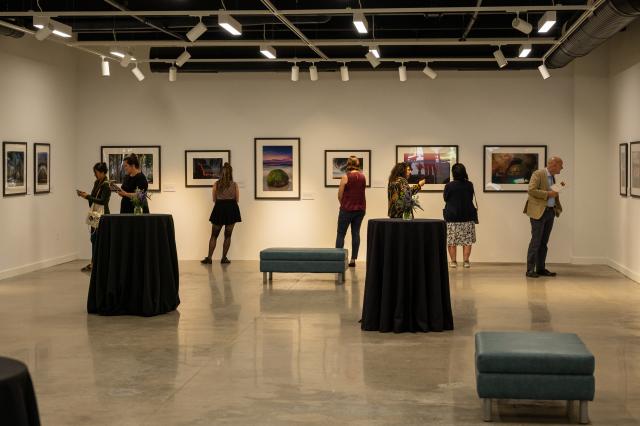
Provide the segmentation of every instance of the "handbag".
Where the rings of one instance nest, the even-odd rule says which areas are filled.
[[[474,205],[475,211],[473,217],[474,220],[473,220],[475,224],[479,224],[479,220],[478,216],[479,208],[477,201],[477,199],[475,193],[475,189],[473,193]]]
[[[104,209],[105,211],[104,205],[101,205],[94,202],[89,209],[89,210],[85,219],[85,223],[92,228],[97,229],[98,227],[101,216],[104,215]],[[100,193],[103,190],[102,185],[96,195],[96,198],[99,197]]]

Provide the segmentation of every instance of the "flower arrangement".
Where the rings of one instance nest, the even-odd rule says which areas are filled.
[[[138,188],[136,188],[135,192],[136,193],[132,194],[131,200],[134,207],[134,214],[142,214],[144,205],[147,199],[151,199],[151,198],[147,191],[143,191]]]
[[[413,218],[415,209],[423,210],[420,204],[418,195],[414,195],[409,189],[406,189],[401,192],[400,196],[397,201],[397,205],[403,213],[403,219],[409,219]]]

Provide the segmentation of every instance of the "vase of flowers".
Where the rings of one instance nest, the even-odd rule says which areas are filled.
[[[423,210],[419,202],[419,196],[415,195],[409,190],[403,190],[397,202],[402,212],[402,216],[403,220],[412,220],[414,217],[414,211],[417,209]]]
[[[137,187],[135,192],[131,198],[132,203],[134,206],[134,215],[142,215],[144,210],[144,205],[146,202],[146,200],[150,198],[147,192],[143,191],[138,188]]]

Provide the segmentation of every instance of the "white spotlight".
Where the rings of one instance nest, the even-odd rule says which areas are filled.
[[[47,24],[47,25],[37,30],[35,34],[35,38],[39,41],[42,41],[46,39],[51,35],[53,30],[52,27]]]
[[[501,49],[497,49],[499,50],[494,51],[493,55],[496,60],[499,67],[501,68],[505,67],[508,63]]]
[[[221,27],[231,34],[235,36],[240,36],[242,33],[242,27],[240,23],[227,12],[220,12],[218,16],[218,22]]]
[[[295,64],[294,64],[291,69],[291,81],[296,82],[299,80],[299,66],[298,66]]]
[[[103,77],[107,77],[110,76],[110,65],[109,63],[103,55],[101,58],[101,74]]]
[[[194,42],[204,34],[207,30],[207,26],[203,24],[202,19],[201,17],[199,23],[194,26],[188,33],[187,31],[186,37],[192,42]]]
[[[340,69],[341,80],[344,82],[350,81],[349,80],[349,73],[348,68],[345,63]]]
[[[533,28],[531,24],[524,20],[519,18],[519,16],[515,17],[512,22],[512,27],[525,34],[530,34]]]
[[[311,81],[317,81],[318,79],[318,72],[317,68],[314,64],[309,67],[310,77]]]
[[[169,81],[171,82],[175,82],[177,79],[177,69],[173,64],[169,69]]]
[[[369,52],[371,52],[375,58],[379,59],[381,57],[380,50],[378,45],[372,45],[370,46],[369,47]]]
[[[376,57],[370,50],[365,56],[372,66],[374,68],[378,67],[380,64],[380,62]]]
[[[557,21],[556,11],[546,11],[541,18],[538,23],[538,33],[546,33],[554,26]]]
[[[191,54],[185,49],[183,53],[179,55],[180,56],[176,59],[175,64],[176,66],[181,67],[191,58]]]
[[[426,65],[425,63],[425,67],[422,72],[430,78],[433,79],[437,78],[437,72],[433,70],[433,69],[429,67],[428,62]]]
[[[260,51],[263,55],[269,59],[275,59],[276,57],[276,53],[275,49],[271,46],[265,45],[261,45],[260,47]]]
[[[545,80],[551,77],[551,76],[545,64],[544,63],[538,67],[538,69],[543,79]]]
[[[522,58],[528,57],[532,50],[532,45],[530,44],[523,44],[525,45],[521,45],[519,49],[519,57]]]
[[[399,74],[399,78],[401,82],[405,82],[407,79],[407,71],[406,66],[402,65],[398,68]]]
[[[126,68],[131,62],[136,60],[133,56],[128,53],[125,53],[120,62],[120,64],[121,66]]]
[[[138,80],[139,81],[143,81],[145,77],[144,75],[138,67],[137,62],[135,66],[132,70],[132,72],[134,75]]]
[[[368,33],[368,23],[366,18],[363,13],[359,12],[355,12],[353,15],[353,22],[356,29],[360,34],[364,34]]]

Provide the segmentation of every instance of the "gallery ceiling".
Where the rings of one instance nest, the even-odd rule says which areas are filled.
[[[68,45],[119,60],[111,51],[127,51],[140,62],[150,62],[151,71],[165,73],[186,48],[191,56],[181,67],[180,72],[289,71],[295,62],[302,69],[315,64],[320,71],[336,70],[345,63],[351,69],[374,70],[366,56],[371,48],[378,48],[380,64],[375,70],[395,69],[403,63],[410,69],[423,69],[427,61],[432,69],[495,70],[500,68],[494,52],[500,49],[508,62],[504,69],[535,69],[594,13],[596,9],[612,2],[603,0],[589,1],[572,0],[552,1],[464,0],[460,1],[374,0],[347,1],[329,0],[98,0],[91,1],[69,0],[0,0],[0,27],[33,30],[34,17],[50,18],[72,27],[73,37],[65,41]],[[226,16],[240,27],[241,35],[234,36],[220,26]],[[187,38],[187,33],[202,19],[204,32],[194,43]],[[553,16],[556,22],[546,34],[538,32],[544,16]],[[528,35],[515,28],[513,20],[518,17],[533,27]],[[366,33],[359,33],[353,24],[361,12],[369,28]],[[262,44],[275,50],[275,59],[266,58],[260,51]],[[531,45],[530,55],[520,58],[521,48]],[[612,3],[635,3],[629,0]]]

